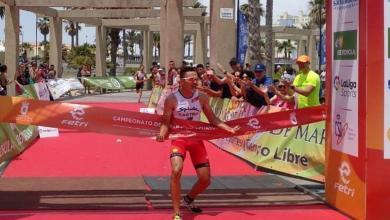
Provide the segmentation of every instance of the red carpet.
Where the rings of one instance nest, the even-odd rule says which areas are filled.
[[[159,143],[150,139],[124,137],[91,133],[80,133],[68,130],[60,130],[60,138],[39,139],[23,153],[12,161],[3,173],[3,177],[61,177],[92,176],[170,176],[169,153],[169,142]],[[326,206],[316,205],[317,206],[279,207],[265,207],[242,209],[205,209],[205,213],[197,216],[190,214],[185,215],[186,219],[237,219],[241,218],[252,219],[348,219]],[[111,211],[91,212],[76,211],[62,212],[22,211],[0,212],[0,219],[120,219],[170,219],[171,215],[170,210],[151,210],[136,212],[115,212]],[[211,163],[213,176],[224,175],[262,175],[262,173],[254,170],[251,166],[237,158],[222,151],[208,143],[206,144]],[[136,111],[142,106],[135,104],[93,103],[93,105],[116,109],[125,109]],[[183,175],[196,175],[190,160],[188,157],[184,167]]]

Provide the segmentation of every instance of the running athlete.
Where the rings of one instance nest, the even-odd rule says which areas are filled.
[[[146,75],[144,71],[144,65],[141,64],[138,71],[137,71],[135,75],[136,81],[136,93],[140,93],[139,94],[138,102],[139,104],[142,96],[142,92],[144,87],[144,83],[146,80]]]
[[[162,142],[168,137],[169,131],[169,124],[172,117],[186,120],[199,121],[201,112],[203,111],[210,123],[218,127],[234,134],[239,130],[238,126],[233,128],[227,125],[214,115],[210,106],[208,97],[196,89],[198,76],[194,69],[190,67],[186,67],[180,71],[180,75],[179,90],[167,97],[164,106],[164,111],[160,133],[156,138],[157,141]],[[181,220],[180,207],[180,202],[181,190],[180,179],[183,168],[183,162],[186,156],[186,150],[190,155],[198,177],[197,181],[187,195],[183,197],[183,203],[190,211],[201,214],[202,210],[194,204],[194,200],[198,194],[204,191],[210,185],[210,166],[205,146],[201,140],[189,140],[180,139],[173,140],[170,152],[171,170],[172,168],[171,179],[171,190],[173,209],[174,213],[173,220]]]

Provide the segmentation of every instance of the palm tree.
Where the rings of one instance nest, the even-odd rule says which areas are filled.
[[[259,0],[249,0],[248,15],[247,14],[249,31],[248,42],[248,54],[249,62],[250,64],[254,64],[262,62],[263,58],[263,52],[261,48],[260,22],[260,18],[263,14],[264,12],[260,3]]]
[[[3,19],[4,17],[5,11],[5,7],[0,7],[0,19]]]
[[[323,7],[325,6],[326,0],[311,0],[309,3],[309,11],[310,9],[309,15],[310,19],[310,23],[312,26],[312,27],[316,26],[319,27],[325,24],[326,20],[326,12]]]
[[[112,65],[111,65],[109,74],[112,76],[115,76],[116,74],[116,69],[117,61],[116,63],[117,57],[117,53],[118,47],[120,43],[120,36],[119,36],[121,29],[113,28],[111,28],[109,32],[109,36],[111,40],[111,47],[110,52]]]
[[[266,43],[266,65],[267,75],[271,75],[273,71],[274,51],[274,45],[272,25],[273,21],[273,0],[267,0],[266,9]]]
[[[39,29],[41,33],[44,37],[44,38],[43,42],[47,42],[47,36],[49,33],[49,29],[50,25],[49,22],[49,18],[45,17],[42,18],[41,17],[37,23],[37,26]]]
[[[123,53],[124,67],[126,64],[126,62],[128,58],[128,43],[126,39],[126,29],[123,29],[122,32],[122,41]]]
[[[277,48],[278,52],[284,52],[284,58],[286,64],[288,62],[286,61],[291,59],[291,55],[292,51],[296,48],[292,45],[291,40],[286,40],[288,41],[284,41],[280,43],[279,43]]]
[[[157,57],[157,48],[160,53],[160,34],[159,32],[155,32],[154,34],[153,32],[153,39],[154,53],[154,57]]]
[[[191,35],[185,35],[184,40],[184,48],[187,44],[188,47],[187,56],[190,56],[190,50],[191,42],[192,40]]]
[[[72,21],[67,21],[65,28],[65,32],[67,32],[70,37],[71,35],[71,48],[73,48],[75,44],[74,43],[74,38],[77,32],[76,29],[75,23]]]

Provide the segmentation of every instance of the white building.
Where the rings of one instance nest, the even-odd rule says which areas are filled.
[[[309,23],[309,16],[302,11],[301,12],[300,10],[298,15],[291,15],[287,13],[289,12],[284,12],[283,15],[277,16],[276,18],[276,22],[274,22],[275,26],[294,27],[301,28],[307,24]]]

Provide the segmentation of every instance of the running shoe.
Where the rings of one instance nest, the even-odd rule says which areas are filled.
[[[202,209],[195,205],[194,201],[191,202],[186,199],[186,197],[183,197],[183,205],[189,210],[193,213],[201,213],[202,211]]]

